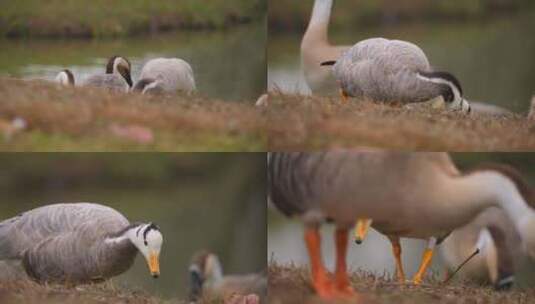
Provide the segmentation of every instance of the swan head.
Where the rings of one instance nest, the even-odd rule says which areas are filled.
[[[135,247],[139,250],[146,260],[150,272],[153,277],[156,278],[160,275],[159,259],[161,248],[163,241],[163,236],[158,226],[153,223],[144,223],[140,224],[136,224],[125,233]]]
[[[471,107],[469,103],[463,98],[463,92],[462,87],[459,80],[452,74],[448,72],[423,72],[421,71],[417,73],[417,77],[421,80],[441,85],[441,94],[443,98],[447,108],[451,110],[459,111],[464,114],[469,114],[471,111]]]
[[[69,86],[69,85],[73,86],[75,85],[75,81],[73,73],[68,69],[65,69],[58,73],[55,79],[55,81],[61,84],[62,85]]]
[[[108,61],[106,68],[106,74],[119,74],[124,78],[130,88],[133,84],[131,77],[131,65],[128,59],[124,57],[120,56],[112,56]]]
[[[132,89],[132,91],[137,92],[139,92],[143,94],[159,94],[163,93],[158,81],[156,79],[152,78],[145,78],[138,80]]]
[[[191,300],[197,299],[201,296],[203,287],[207,285],[212,285],[221,279],[222,279],[222,268],[217,255],[206,251],[202,251],[195,254],[189,267],[190,283],[190,296]]]

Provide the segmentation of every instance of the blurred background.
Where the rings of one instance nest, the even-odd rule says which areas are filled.
[[[17,154],[1,153],[0,158],[2,169],[0,176],[0,220],[6,219],[33,208],[47,204],[66,202],[96,202],[110,206],[123,214],[131,221],[152,221],[158,224],[164,236],[164,242],[161,255],[161,276],[157,280],[150,277],[145,261],[138,255],[133,267],[125,273],[113,279],[114,283],[132,289],[141,289],[165,298],[177,297],[186,298],[188,290],[188,268],[192,255],[199,250],[206,249],[218,254],[225,273],[247,273],[264,271],[266,263],[266,232],[265,153],[194,153],[164,154],[108,153],[71,154],[59,153]]]
[[[1,1],[0,12],[0,76],[53,79],[61,69],[68,68],[73,71],[77,80],[82,79],[93,73],[103,71],[108,58],[117,54],[127,57],[133,65],[132,77],[136,80],[143,64],[154,57],[179,57],[192,64],[199,94],[213,98],[229,100],[252,100],[265,91],[266,77],[265,67],[266,9],[265,0],[220,0],[202,1],[192,0],[170,1],[161,0],[149,1],[140,0],[116,1],[97,0],[89,2],[81,0],[62,1],[16,0]]]
[[[337,45],[352,45],[361,40],[373,37],[395,38],[410,41],[420,46],[424,51],[435,69],[451,71],[460,79],[467,98],[474,101],[481,101],[502,106],[516,112],[526,112],[531,98],[535,91],[534,81],[535,75],[535,2],[530,0],[461,0],[439,1],[417,0],[334,0],[329,35],[331,43]],[[269,30],[268,51],[268,89],[278,88],[285,92],[295,92],[305,94],[310,92],[300,73],[300,60],[299,53],[300,43],[310,17],[314,1],[269,0],[268,26]]]
[[[308,265],[308,256],[303,238],[303,226],[301,221],[297,219],[288,219],[274,208],[268,208],[268,260],[284,264],[293,262],[298,265]],[[390,243],[386,237],[372,229],[368,234],[364,242],[360,245],[350,242],[348,248],[348,267],[353,270],[359,269],[372,272],[379,275],[383,274],[394,275],[395,266]],[[486,162],[496,162],[511,165],[520,171],[530,185],[535,186],[535,153],[451,153],[452,158],[461,171],[465,170]],[[408,278],[412,277],[419,267],[426,241],[406,238],[401,240],[402,248],[402,256],[405,272]],[[335,256],[333,235],[335,230],[334,225],[322,225],[322,253],[326,264],[330,269],[334,269]],[[523,286],[529,285],[533,286],[535,271],[534,265],[526,264],[516,276],[518,285]],[[443,278],[444,263],[437,249],[428,273],[436,278]]]

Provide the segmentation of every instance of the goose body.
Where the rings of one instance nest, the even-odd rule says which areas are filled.
[[[195,81],[193,71],[190,65],[184,60],[176,58],[157,58],[149,61],[142,68],[139,80],[134,87],[134,91],[139,91],[143,93],[175,93],[179,92],[190,93],[194,92],[196,89]]]
[[[192,302],[201,299],[208,299],[213,298],[226,299],[235,294],[245,296],[251,294],[255,295],[262,299],[266,297],[267,293],[267,279],[265,275],[258,274],[254,273],[250,274],[232,275],[223,275],[223,270],[218,258],[215,254],[203,251],[196,254],[193,259],[189,269],[191,285],[190,296]]]
[[[131,64],[126,58],[118,56],[112,56],[108,61],[106,66],[106,70],[104,74],[97,74],[91,75],[84,80],[82,84],[86,86],[100,87],[108,89],[111,91],[122,92],[128,92],[132,86],[131,71]]]
[[[151,224],[132,224],[121,214],[115,210],[106,206],[92,203],[73,203],[71,204],[53,204],[30,210],[12,218],[0,222],[0,260],[21,260],[25,270],[30,277],[40,282],[58,282],[81,283],[100,281],[121,274],[131,267],[138,252],[142,252],[149,264],[152,275],[159,275],[158,257],[162,239],[160,231]],[[141,246],[144,241],[149,243],[145,246]],[[140,236],[139,232],[143,232],[144,236]],[[134,236],[137,229],[138,235]]]
[[[535,226],[535,212],[527,205],[523,191],[519,191],[518,181],[502,171],[494,169],[476,171],[466,175],[460,174],[446,153],[408,153],[386,152],[333,151],[324,153],[270,153],[268,160],[269,196],[276,207],[288,216],[298,216],[304,221],[306,228],[305,238],[311,258],[314,289],[323,297],[334,297],[353,293],[346,272],[345,255],[348,231],[358,218],[373,219],[373,227],[391,240],[397,261],[398,275],[403,277],[400,258],[401,250],[399,237],[419,238],[429,240],[422,265],[414,280],[418,284],[431,260],[433,247],[455,229],[468,223],[487,207],[498,207],[505,211],[519,232],[530,254],[533,255],[535,240],[529,233]],[[319,225],[328,219],[337,226],[336,235],[337,263],[334,283],[330,281],[322,264],[319,249],[320,239],[318,229]]]
[[[345,52],[336,62],[333,67],[333,73],[341,88],[342,93],[346,96],[361,98],[366,98],[376,101],[405,103],[425,102],[441,96],[444,100],[448,108],[465,112],[470,112],[470,106],[467,101],[463,99],[461,86],[458,80],[448,72],[433,72],[425,53],[416,45],[407,41],[384,39],[386,38],[371,38],[359,42]]]

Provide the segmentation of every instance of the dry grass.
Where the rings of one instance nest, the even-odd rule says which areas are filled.
[[[187,303],[176,300],[171,300],[165,301],[159,298],[151,296],[141,291],[130,291],[119,288],[115,286],[110,282],[96,285],[84,285],[76,287],[67,287],[60,285],[40,285],[28,280],[20,280],[18,281],[0,281],[0,303],[6,304],[25,303],[30,304],[37,303],[41,304],[56,303],[90,304],[111,303],[145,304],[160,303]]]
[[[402,285],[387,277],[383,277],[362,271],[358,271],[351,274],[351,284],[359,294],[358,303],[393,303],[400,304],[441,303],[533,303],[535,296],[535,290],[521,291],[516,290],[505,292],[495,291],[489,287],[481,286],[466,282],[456,282],[445,285],[441,285],[438,280],[432,279],[421,286],[408,285]],[[275,262],[270,262],[269,269],[269,303],[275,304],[292,303],[328,303],[315,296],[310,285],[309,272],[305,268],[292,265],[280,265]],[[335,303],[356,303],[355,299],[348,301],[340,301]]]
[[[307,150],[344,147],[366,146],[396,149],[451,151],[535,151],[535,123],[519,115],[495,116],[479,114],[464,116],[423,105],[411,105],[410,109],[406,107],[397,107],[365,101],[358,102],[354,100],[346,104],[342,104],[339,98],[328,98],[271,93],[267,111],[267,125],[268,146],[270,150]]]
[[[43,81],[24,81],[0,77],[0,122],[6,123],[17,117],[23,118],[28,124],[27,128],[9,140],[0,141],[0,150],[18,151],[22,150],[55,151],[99,151],[120,150],[195,151],[224,150],[239,151],[265,150],[264,121],[259,111],[249,104],[211,100],[198,96],[151,97],[138,94],[114,94],[100,89],[84,88],[65,88]],[[117,126],[121,129],[134,128],[134,134],[139,131],[153,135],[153,140],[144,141],[118,135]]]

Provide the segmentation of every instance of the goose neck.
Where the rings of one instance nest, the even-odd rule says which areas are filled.
[[[310,21],[308,25],[307,29],[303,38],[303,43],[328,43],[328,30],[333,0],[315,0],[314,5]]]

